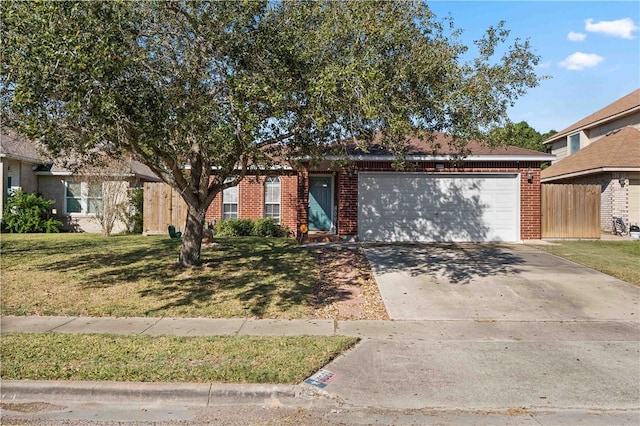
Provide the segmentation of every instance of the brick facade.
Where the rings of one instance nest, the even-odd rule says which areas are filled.
[[[517,173],[520,177],[520,239],[541,239],[541,197],[540,166],[539,162],[459,162],[415,162],[408,165],[407,170],[414,172],[445,173]],[[324,174],[331,173],[334,177],[334,203],[337,213],[336,224],[337,234],[341,236],[356,236],[358,229],[358,171],[395,171],[390,162],[355,162],[350,169],[343,168],[336,172],[320,172]],[[299,226],[307,223],[309,202],[309,170],[303,169],[297,172],[289,172],[280,176],[281,182],[281,223],[292,231],[294,235],[298,235]],[[239,217],[253,219],[264,217],[264,176],[244,178],[239,185],[239,200],[238,207]],[[222,194],[218,194],[207,213],[207,221],[222,218]],[[527,177],[529,170],[533,176],[530,183]]]
[[[414,172],[447,173],[520,173],[520,239],[541,239],[541,188],[539,163],[510,163],[490,162],[458,163],[439,163],[443,168],[438,168],[435,162],[416,162],[408,165],[408,169]],[[353,173],[349,174],[345,168],[338,172],[337,186],[338,202],[338,233],[342,235],[357,236],[358,200],[357,190],[358,186],[357,175]],[[360,171],[394,171],[390,162],[358,162],[353,167]],[[533,176],[531,183],[528,182],[527,171],[531,171]]]
[[[240,181],[238,188],[238,218],[257,219],[264,217],[265,184],[266,176],[249,176]],[[298,175],[294,172],[287,172],[279,175],[281,196],[280,203],[280,223],[293,232],[297,229],[298,219],[299,214],[298,209]],[[209,223],[220,220],[222,216],[223,194],[219,193],[214,199],[207,211],[206,215],[206,219]]]

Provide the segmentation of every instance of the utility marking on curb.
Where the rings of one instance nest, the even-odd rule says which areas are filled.
[[[307,379],[306,378],[305,383],[315,386],[321,389],[325,387],[335,379],[336,374],[328,370],[322,369]]]

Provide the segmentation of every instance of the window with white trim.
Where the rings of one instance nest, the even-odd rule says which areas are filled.
[[[223,207],[222,218],[223,220],[227,219],[238,218],[238,186],[233,186],[223,190]]]
[[[569,138],[569,154],[572,154],[580,150],[580,133],[575,133],[577,134],[570,135]]]
[[[84,181],[65,181],[65,213],[73,215],[93,215],[102,211],[103,204],[102,195],[102,187],[101,183],[91,183]]]
[[[280,220],[280,210],[281,188],[281,183],[279,177],[268,177],[265,182],[265,195],[264,218],[272,218]]]

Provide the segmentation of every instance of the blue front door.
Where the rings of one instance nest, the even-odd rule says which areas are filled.
[[[314,231],[330,231],[332,228],[332,199],[333,195],[332,186],[332,179],[330,176],[316,177],[312,176],[309,180],[309,230]]]

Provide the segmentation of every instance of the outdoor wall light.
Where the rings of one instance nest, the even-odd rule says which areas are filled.
[[[528,183],[532,183],[533,181],[533,172],[531,170],[527,170],[526,175]]]
[[[624,187],[626,182],[626,181],[625,177],[621,176],[620,176],[618,180],[621,187]]]

